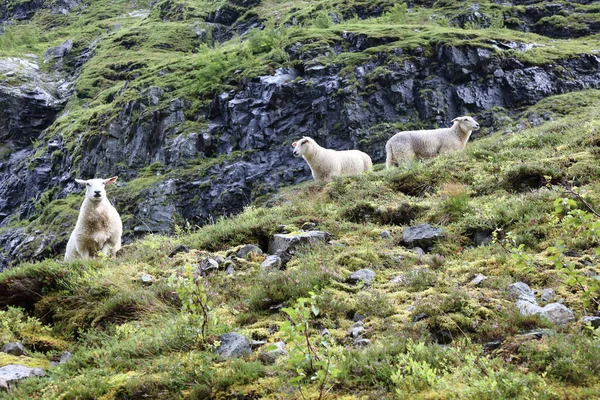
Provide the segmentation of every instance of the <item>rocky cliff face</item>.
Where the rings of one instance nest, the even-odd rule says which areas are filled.
[[[376,163],[384,160],[384,144],[391,134],[402,127],[446,126],[455,115],[473,114],[491,133],[505,115],[550,95],[600,86],[600,54],[590,52],[550,61],[529,61],[520,55],[548,45],[500,38],[454,44],[430,42],[425,46],[392,45],[398,38],[344,30],[325,45],[299,41],[285,46],[286,61],[266,74],[241,79],[233,90],[215,93],[213,99],[190,114],[193,98],[172,96],[167,87],[151,86],[138,91],[135,97],[117,104],[91,122],[103,134],[68,137],[55,123],[60,116],[68,118],[70,100],[75,102],[73,87],[88,59],[94,58],[94,46],[75,46],[67,41],[49,50],[44,58],[51,67],[40,68],[40,60],[36,56],[0,58],[0,142],[3,148],[0,157],[0,227],[1,269],[13,260],[51,256],[62,252],[80,201],[73,196],[68,213],[61,224],[40,227],[40,215],[78,190],[71,178],[120,175],[121,188],[111,195],[124,217],[127,239],[150,232],[170,233],[176,223],[203,224],[219,216],[237,213],[254,199],[279,187],[310,179],[310,170],[303,160],[291,158],[290,143],[303,135],[314,137],[323,146],[337,149],[358,148],[369,153]],[[583,36],[599,31],[596,21],[578,25],[581,29],[555,30],[542,20],[558,12],[555,6],[527,2],[528,6],[503,13],[507,26],[555,37]],[[259,2],[244,4],[234,2],[205,16],[214,41],[224,41],[263,23],[252,10]],[[41,9],[55,13],[67,13],[80,5],[75,1],[57,2],[31,1],[0,11],[2,21],[30,18]],[[493,21],[493,16],[470,4],[455,15],[452,23],[458,26]],[[186,13],[167,1],[155,5],[163,19],[185,18]],[[333,55],[362,53],[371,55],[352,65],[327,62]],[[382,14],[386,9],[385,4],[354,10],[361,19]],[[581,7],[577,2],[558,6],[561,13]],[[181,130],[189,122],[194,128]]]

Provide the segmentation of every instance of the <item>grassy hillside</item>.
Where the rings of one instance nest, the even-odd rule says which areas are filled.
[[[8,392],[0,386],[0,399],[124,399],[128,398],[193,399],[568,399],[598,398],[600,391],[600,332],[585,324],[582,317],[599,314],[600,145],[600,90],[585,90],[547,98],[525,109],[485,109],[486,125],[463,151],[389,170],[378,164],[372,173],[320,183],[308,182],[259,198],[238,215],[219,219],[199,228],[178,219],[172,236],[150,235],[125,246],[116,258],[64,263],[62,257],[21,264],[0,274],[0,345],[17,340],[25,345],[29,355],[18,357],[0,353],[0,367],[14,363],[44,368],[48,377],[23,380]],[[60,137],[66,147],[51,154],[52,166],[73,177],[79,174],[87,144],[110,135],[109,127],[117,118],[137,126],[155,119],[154,114],[182,98],[186,121],[166,127],[172,137],[205,131],[216,95],[243,87],[248,81],[286,66],[303,71],[317,65],[338,69],[345,82],[338,92],[364,90],[366,100],[374,85],[358,86],[357,67],[375,60],[382,65],[368,73],[366,82],[386,82],[392,68],[452,46],[489,50],[494,60],[510,59],[526,68],[541,65],[560,71],[560,62],[582,54],[596,60],[600,37],[592,31],[600,19],[600,6],[551,1],[513,7],[491,2],[417,1],[409,8],[388,0],[309,1],[105,0],[85,2],[65,15],[39,9],[30,21],[12,21],[0,37],[0,57],[40,57],[50,47],[71,39],[74,47],[62,64],[67,72],[78,71],[73,94],[63,112],[33,145],[37,150],[28,168],[44,156],[51,138]],[[225,154],[205,154],[172,167],[156,162],[134,169],[124,160],[109,166],[125,185],[110,189],[126,225],[135,218],[135,206],[159,183],[175,177],[186,183],[204,176],[210,166],[245,155],[236,149]],[[16,217],[1,230],[25,226],[36,248],[50,245],[43,238],[69,234],[83,196],[74,193],[61,198],[58,185],[34,198],[35,212],[27,218]],[[255,244],[266,252],[274,233],[319,230],[330,232],[331,241],[300,248],[284,270],[262,271],[263,255],[235,256],[242,245]],[[575,320],[561,327],[539,316],[522,316],[507,288],[520,280],[535,290],[553,289],[554,299],[575,312]],[[402,245],[403,230],[422,222],[442,229],[443,237],[425,254]],[[252,353],[236,359],[224,359],[216,353],[221,335],[235,331],[254,341]],[[408,120],[374,126],[364,137],[374,143],[404,127],[429,126],[425,121]],[[218,270],[194,280],[194,272],[207,257],[222,259]],[[347,277],[365,267],[376,273],[372,284],[352,283]],[[287,354],[272,362],[263,355],[278,341],[285,341]],[[557,4],[570,10],[533,20]],[[52,367],[66,349],[74,355],[69,361]],[[4,85],[20,85],[15,75],[0,77]],[[85,48],[92,54],[82,66],[78,57]],[[40,68],[49,74],[57,66],[40,61]],[[217,20],[233,28],[226,32],[210,21]],[[164,94],[144,103],[158,87]],[[7,1],[7,11],[26,1]],[[191,250],[170,255],[181,244]],[[478,284],[472,281],[479,273],[488,277]],[[363,47],[346,38],[361,37]],[[525,24],[533,33],[516,30]],[[546,28],[558,36],[542,36]],[[2,149],[3,161],[12,152]]]
[[[388,171],[377,165],[374,172],[362,176],[339,178],[327,184],[306,183],[261,200],[237,216],[194,230],[182,226],[175,237],[150,236],[125,247],[117,259],[64,264],[53,260],[23,265],[0,275],[0,304],[13,304],[1,317],[0,334],[4,341],[19,340],[34,351],[20,362],[42,366],[68,348],[73,354],[71,361],[46,369],[50,378],[25,380],[10,394],[0,392],[0,398],[22,399],[129,398],[320,398],[457,398],[488,399],[531,398],[594,398],[600,389],[600,336],[580,321],[598,310],[598,218],[586,204],[598,208],[600,181],[600,91],[586,91],[546,99],[512,119],[497,133],[469,143],[466,151]],[[263,247],[282,224],[291,232],[309,226],[332,233],[331,243],[302,248],[283,271],[261,271],[262,255],[228,259],[235,272],[230,275],[221,270],[199,279],[194,287],[188,273],[207,255],[228,257],[242,244],[253,243]],[[507,285],[520,280],[537,290],[551,288],[576,315],[575,322],[558,327],[538,316],[521,316],[508,294]],[[425,222],[442,228],[445,235],[427,255],[421,255],[400,245],[403,227]],[[220,334],[233,331],[267,344],[241,359],[223,360],[213,352]],[[277,358],[273,365],[261,363],[258,356],[269,344],[285,339],[290,356]],[[364,316],[364,337],[372,342],[361,348],[346,334],[357,314]],[[372,285],[349,284],[346,277],[364,267],[377,272]],[[473,240],[474,232],[486,232],[494,239],[478,247]],[[530,127],[526,118],[543,112],[548,122]],[[202,336],[202,305],[208,305],[206,331]],[[188,245],[192,251],[168,255],[179,244]],[[478,285],[469,282],[480,272],[489,278]],[[543,328],[538,337],[522,333]],[[151,283],[141,283],[142,274],[151,275]],[[306,336],[315,352],[306,350]],[[390,280],[405,273],[399,284]],[[4,356],[0,365],[15,362]],[[283,303],[287,312],[272,307]],[[385,229],[392,237],[381,237]]]

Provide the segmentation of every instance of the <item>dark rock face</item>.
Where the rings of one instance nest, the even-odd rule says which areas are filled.
[[[98,118],[104,135],[83,136],[77,144],[63,142],[58,136],[43,144],[31,145],[57,117],[71,93],[70,84],[91,52],[87,49],[77,56],[68,41],[49,51],[48,56],[54,63],[73,63],[53,71],[71,75],[55,79],[52,91],[39,89],[48,85],[35,85],[31,90],[20,91],[0,83],[0,142],[8,148],[0,156],[0,228],[17,219],[27,219],[37,214],[36,203],[45,191],[56,187],[55,199],[63,198],[76,190],[69,172],[77,170],[80,177],[119,175],[121,182],[127,182],[139,176],[140,169],[155,163],[171,170],[187,169],[191,160],[216,160],[183,177],[175,174],[156,179],[156,183],[142,190],[139,201],[133,203],[116,198],[114,206],[132,216],[125,225],[126,240],[151,232],[171,233],[176,219],[189,221],[193,225],[202,225],[218,216],[238,213],[253,200],[280,187],[311,179],[310,171],[304,160],[291,157],[290,142],[304,135],[311,136],[322,146],[337,149],[357,148],[368,153],[376,164],[384,159],[386,138],[373,131],[374,126],[391,122],[414,123],[422,121],[431,126],[448,126],[451,118],[469,113],[493,126],[490,109],[497,106],[512,109],[534,104],[546,96],[600,86],[600,55],[584,55],[546,65],[525,65],[515,58],[499,56],[488,48],[440,46],[427,53],[419,47],[409,51],[398,48],[389,53],[383,52],[354,68],[349,75],[341,75],[342,66],[318,64],[316,57],[327,53],[356,52],[391,42],[396,39],[345,32],[337,42],[321,48],[296,43],[284,49],[297,67],[276,70],[274,74],[248,79],[235,90],[216,95],[204,112],[208,124],[183,134],[176,128],[192,119],[184,112],[191,106],[182,98],[171,99],[167,107],[156,107],[166,99],[165,88],[151,87],[140,92],[139,97],[123,105],[117,114]],[[68,226],[45,237],[46,245],[39,249],[38,241],[25,243],[32,234],[21,228],[4,230],[0,235],[0,247],[7,249],[2,255],[2,266],[22,255],[27,258],[37,258],[61,252],[65,244],[63,238]],[[235,14],[257,2],[227,2],[212,16],[213,40],[224,40],[235,31],[256,25],[253,16],[239,22]],[[166,20],[177,20],[183,12],[175,2],[160,2],[158,14]],[[490,43],[499,50],[523,51],[538,45],[499,41]],[[381,14],[384,10],[375,5],[353,11],[361,18]],[[80,3],[75,0],[53,2],[57,7],[70,10]],[[41,0],[23,3],[32,9],[47,6]],[[7,72],[14,61],[3,59]],[[482,12],[470,6],[471,15]],[[0,18],[12,17],[14,13],[0,14]]]

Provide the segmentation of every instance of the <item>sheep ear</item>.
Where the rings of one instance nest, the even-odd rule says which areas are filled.
[[[452,122],[459,122],[460,120],[460,118],[456,118],[451,121]]]
[[[104,180],[104,184],[106,185],[114,183],[117,179],[119,177],[115,176]]]
[[[80,184],[84,185],[87,184],[87,180],[77,179],[74,180],[79,184]]]
[[[292,145],[294,147],[296,147],[298,143],[297,142],[293,142]]]

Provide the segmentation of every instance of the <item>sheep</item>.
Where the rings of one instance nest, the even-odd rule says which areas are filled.
[[[106,197],[105,186],[113,183],[117,180],[117,176],[105,179],[74,180],[79,184],[86,185],[86,195],[81,207],[76,225],[68,241],[65,254],[65,261],[71,261],[78,258],[87,259],[96,255],[99,250],[106,256],[114,255],[121,247],[122,222],[119,214]]]
[[[372,161],[369,155],[358,150],[352,150],[338,151],[321,147],[311,138],[306,136],[296,142],[292,142],[293,150],[293,155],[296,157],[302,156],[306,161],[311,169],[312,175],[315,181],[327,181],[336,176],[342,175],[357,174],[368,171],[372,168]]]
[[[414,158],[421,159],[431,158],[441,153],[451,151],[464,150],[467,142],[473,130],[479,130],[479,124],[472,118],[468,116],[462,116],[452,120],[453,126],[449,128],[415,131],[404,131],[396,134],[386,142],[386,166],[388,169],[396,165],[401,161],[412,161]]]

